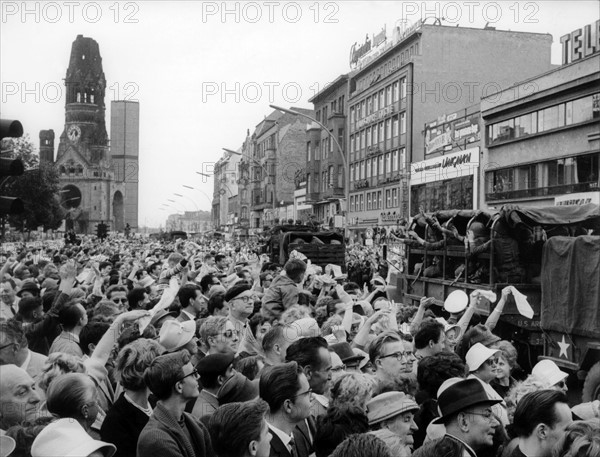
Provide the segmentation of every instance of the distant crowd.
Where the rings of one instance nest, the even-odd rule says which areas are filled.
[[[382,251],[382,242],[405,234],[377,233],[377,243],[348,245],[345,265],[316,266],[297,252],[283,265],[276,264],[249,242],[191,241],[156,242],[142,239],[97,239],[84,237],[79,244],[11,245],[0,261],[0,456],[65,457],[211,457],[600,457],[600,400],[583,403],[566,395],[573,380],[551,360],[541,360],[528,371],[519,366],[517,348],[493,333],[509,296],[519,292],[512,286],[506,287],[499,298],[485,291],[454,292],[445,298],[443,310],[432,297],[422,297],[419,307],[395,302],[391,273],[403,269],[389,264]],[[488,317],[479,316],[477,310],[486,299],[496,305]]]

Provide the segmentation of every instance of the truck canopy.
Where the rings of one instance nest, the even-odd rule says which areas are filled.
[[[551,330],[564,333],[575,334],[600,339],[600,236],[565,237],[559,236],[550,238],[544,245],[542,261],[542,288],[541,327],[546,330]],[[584,217],[585,212],[581,211],[580,217]]]
[[[600,230],[600,207],[596,204],[590,203],[585,205],[559,206],[554,206],[537,208],[533,207],[524,208],[508,205],[503,206],[500,212],[507,222],[513,227],[522,222],[529,226],[542,225],[542,226],[553,225],[571,225],[576,224],[589,229]]]

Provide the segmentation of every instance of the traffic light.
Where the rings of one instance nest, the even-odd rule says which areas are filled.
[[[20,159],[0,158],[0,178],[3,178],[0,184],[2,186],[10,176],[18,176],[24,174],[24,167],[23,163]],[[0,196],[0,215],[13,214],[18,214],[24,212],[24,206],[21,199],[12,197]],[[0,119],[0,140],[9,137],[21,137],[23,133],[23,128],[21,123],[16,120],[12,120]]]

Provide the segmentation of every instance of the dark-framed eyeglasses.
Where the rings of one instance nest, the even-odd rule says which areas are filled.
[[[290,399],[295,399],[301,396],[308,395],[312,393],[313,391],[310,387],[308,390],[297,394],[291,397]]]
[[[128,299],[126,298],[112,298],[114,299],[110,299],[116,304],[117,303],[119,303],[123,304],[128,302]]]
[[[193,377],[197,379],[200,376],[197,370],[195,368],[193,371],[186,375],[177,379],[176,382],[179,382],[190,376],[195,376]]]
[[[483,412],[464,411],[465,414],[471,414],[481,416],[485,418],[488,422],[492,422],[495,418],[493,413],[491,410],[487,410]]]
[[[498,364],[499,360],[498,358],[492,358],[485,361],[484,364],[488,366],[494,366]]]
[[[398,360],[402,360],[402,358],[406,358],[408,357],[408,353],[403,351],[399,351],[389,354],[380,356],[379,359],[382,359],[390,357],[396,358]]]
[[[234,330],[228,329],[230,330],[227,330],[219,333],[222,335],[227,338],[232,338],[234,335],[239,336],[240,332],[239,330]]]
[[[245,303],[247,303],[253,300],[253,297],[251,296],[237,296],[239,297],[235,297],[234,300],[240,300],[244,302]]]
[[[16,344],[17,343],[11,342],[6,344],[5,344],[1,346],[0,345],[0,350],[1,350],[10,346],[12,346]]]

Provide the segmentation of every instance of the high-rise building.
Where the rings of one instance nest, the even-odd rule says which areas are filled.
[[[123,219],[116,218],[122,212],[115,212],[115,230],[122,231],[127,223],[133,229],[138,228],[138,209],[139,191],[138,187],[139,177],[139,103],[135,101],[122,100],[111,102],[111,109],[110,150],[114,175],[114,182],[124,185],[123,214]]]
[[[442,114],[479,103],[481,97],[496,92],[514,83],[551,69],[550,56],[552,37],[548,34],[527,33],[496,30],[492,28],[478,29],[426,24],[420,21],[408,28],[403,23],[394,28],[389,38],[384,31],[358,47],[352,47],[349,98],[349,145],[350,169],[349,228],[356,234],[374,226],[395,225],[399,219],[408,217],[419,209],[410,207],[410,181],[409,164],[426,159],[423,131],[424,125]],[[394,212],[396,216],[390,218],[389,214]]]

